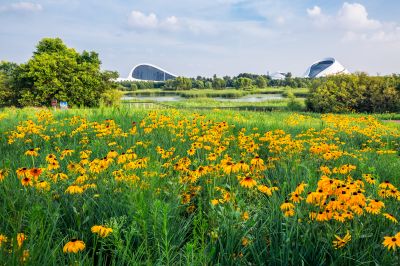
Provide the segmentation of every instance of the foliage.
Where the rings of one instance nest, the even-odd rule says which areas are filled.
[[[240,77],[241,78],[237,78],[234,83],[236,88],[247,88],[251,87],[253,83],[252,79],[248,78]]]
[[[1,61],[0,64],[0,107],[5,106],[11,106],[17,104],[17,84],[16,80],[19,72],[19,67],[17,64],[9,62]]]
[[[255,81],[255,85],[259,88],[263,88],[267,87],[268,83],[267,85],[267,80],[262,76],[258,76]]]
[[[110,90],[108,90],[102,93],[100,97],[100,105],[111,106],[115,106],[119,105],[121,101],[121,96],[122,98],[123,94],[121,91],[114,89]]]
[[[387,112],[400,112],[400,92],[398,89],[400,82],[400,77],[395,75],[382,77],[373,77],[363,73],[359,73],[352,75],[341,75],[331,76],[314,80],[309,96],[307,100],[307,105],[310,110],[318,112],[348,112],[352,111],[361,112],[374,112],[378,113]]]
[[[287,104],[287,109],[291,111],[301,111],[303,108],[302,104],[300,102],[296,97],[292,91],[289,91],[287,94],[288,101]]]
[[[14,104],[20,106],[49,106],[52,99],[56,99],[60,101],[67,101],[71,106],[75,105],[80,106],[97,106],[99,103],[100,95],[107,90],[115,88],[115,84],[110,81],[117,77],[117,73],[108,71],[102,72],[100,68],[101,63],[97,53],[84,51],[80,54],[73,49],[68,47],[58,38],[44,38],[37,45],[32,57],[27,63],[16,66],[8,67],[9,71],[4,71],[4,63],[1,71],[5,72],[10,82],[8,86],[9,94],[5,105],[9,105]]]
[[[166,81],[164,86],[166,89],[183,90],[189,90],[191,89],[193,85],[192,82],[193,82],[190,78],[182,77],[177,77],[177,78],[169,80]]]
[[[219,78],[215,76],[214,77],[212,81],[212,87],[215,89],[222,89],[226,87],[226,81],[223,79]]]

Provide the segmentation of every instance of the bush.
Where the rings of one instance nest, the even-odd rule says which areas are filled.
[[[359,73],[352,75],[338,75],[314,80],[308,97],[306,102],[308,110],[319,112],[350,112],[350,111],[374,113],[391,112],[400,112],[400,77],[396,75],[381,77],[373,77],[369,76],[364,73]]]
[[[111,106],[116,106],[120,104],[121,102],[121,98],[123,94],[121,91],[114,89],[112,90],[108,90],[101,94],[100,101],[100,105]]]
[[[289,91],[287,94],[287,97],[289,100],[287,104],[287,109],[291,111],[299,111],[303,109],[303,107],[301,103],[298,100],[293,93],[294,92]]]

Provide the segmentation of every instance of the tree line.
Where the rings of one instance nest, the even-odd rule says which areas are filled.
[[[280,87],[303,88],[311,86],[311,80],[308,78],[292,77],[289,72],[284,79],[280,80],[273,79],[267,75],[259,75],[247,73],[242,73],[233,77],[228,76],[218,77],[215,75],[211,78],[197,76],[196,78],[180,77],[162,82],[132,81],[125,81],[119,82],[120,88],[122,90],[134,91],[140,89],[150,89],[157,88],[177,90],[202,89],[222,89],[229,88],[246,89],[272,87]]]

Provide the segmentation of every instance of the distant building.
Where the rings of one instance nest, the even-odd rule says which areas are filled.
[[[282,72],[278,72],[280,71],[276,72],[271,73],[273,74],[268,74],[269,77],[273,80],[285,80],[286,76],[286,73]]]
[[[326,58],[311,65],[307,70],[304,76],[304,77],[311,78],[325,77],[326,76],[340,74],[349,74],[350,72],[341,64],[335,59],[333,58]]]
[[[128,77],[126,79],[122,78],[116,79],[119,81],[146,81],[161,82],[172,79],[176,78],[177,76],[157,66],[150,64],[139,64],[135,66],[134,66],[130,72]]]

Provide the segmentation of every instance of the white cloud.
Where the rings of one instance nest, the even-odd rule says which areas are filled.
[[[311,18],[313,21],[314,26],[318,27],[319,28],[323,28],[331,24],[332,20],[333,19],[329,16],[324,14],[319,6],[313,6],[315,7],[306,10],[309,18]]]
[[[339,27],[347,31],[357,31],[374,30],[378,29],[383,25],[380,21],[368,18],[368,13],[365,7],[358,3],[351,3],[345,2],[339,10],[336,15],[329,16],[324,14],[319,6],[315,6],[306,10],[309,18],[313,20],[314,24],[317,26],[321,26],[335,28]]]
[[[132,29],[147,30],[160,30],[175,31],[180,29],[180,22],[176,16],[170,16],[164,19],[160,20],[155,13],[151,13],[147,15],[139,11],[134,10],[130,14],[128,18],[128,24]]]
[[[164,21],[161,22],[161,26],[166,29],[169,30],[178,30],[180,27],[178,18],[175,16],[169,16],[171,17],[167,17]]]
[[[358,3],[349,3],[345,2],[341,8],[338,13],[337,19],[341,24],[341,25],[347,29],[356,30],[371,30],[379,28],[382,23],[377,20],[369,19],[367,10],[364,6]]]
[[[345,42],[352,42],[356,41],[369,42],[392,42],[400,40],[400,34],[399,25],[396,23],[391,23],[369,18],[367,10],[364,6],[358,3],[351,3],[345,2],[335,15],[327,15],[323,13],[321,7],[315,6],[306,10],[308,16],[312,21],[316,28],[323,28],[324,31],[336,32],[342,35],[341,40]]]
[[[145,15],[145,14],[139,11],[138,11],[133,10],[130,14],[128,18],[128,23],[132,28],[141,29],[154,29],[158,27],[158,20],[157,16],[153,13],[148,14],[150,15]]]
[[[43,9],[42,5],[36,3],[28,2],[18,2],[14,3],[7,5],[0,6],[0,12],[15,11],[37,12],[44,10]]]
[[[307,9],[307,13],[309,17],[314,18],[321,16],[322,12],[320,7],[318,6],[314,6],[313,8],[309,9]]]

